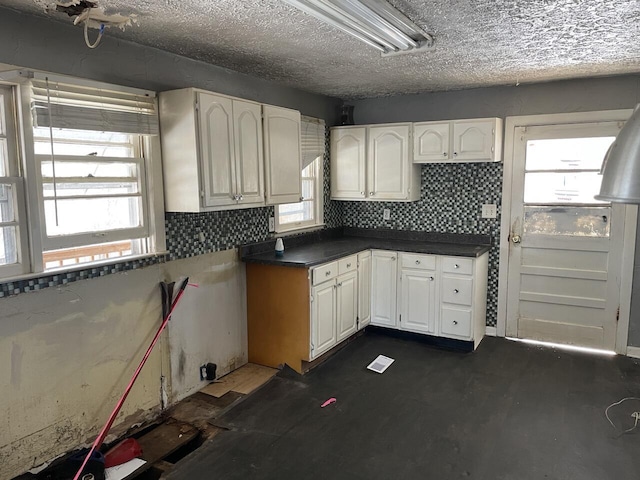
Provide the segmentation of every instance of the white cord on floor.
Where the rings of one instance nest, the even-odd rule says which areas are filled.
[[[609,409],[615,406],[619,405],[628,400],[636,400],[640,401],[640,398],[636,397],[625,397],[619,401],[612,404],[608,406],[605,410],[605,415],[607,419],[614,429],[616,429],[615,425],[610,418],[608,414]],[[621,435],[623,435],[632,431],[637,428],[638,424],[640,421],[640,411],[636,411],[631,414],[631,417],[635,419],[634,425],[630,428],[622,432]]]

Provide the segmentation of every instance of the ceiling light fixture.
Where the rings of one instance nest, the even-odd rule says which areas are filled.
[[[601,172],[603,176],[600,193],[595,199],[619,203],[640,204],[640,105],[638,105],[629,119],[621,130],[605,156]]]
[[[316,18],[347,33],[380,51],[383,56],[413,52],[419,49],[433,47],[434,37],[421,28],[399,11],[384,0],[283,0],[283,1]]]

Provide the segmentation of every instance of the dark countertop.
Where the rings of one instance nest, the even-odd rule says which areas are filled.
[[[370,238],[359,236],[344,236],[337,238],[318,239],[311,243],[286,247],[289,239],[284,238],[285,248],[284,257],[276,257],[273,247],[267,251],[253,253],[241,254],[244,262],[296,267],[310,267],[318,265],[369,249],[376,249],[427,254],[472,257],[477,257],[490,250],[490,246],[473,244],[385,238]]]

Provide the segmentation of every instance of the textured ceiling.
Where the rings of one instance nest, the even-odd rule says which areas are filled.
[[[136,13],[139,23],[122,31],[110,29],[107,34],[165,50],[305,90],[345,98],[367,97],[495,85],[538,82],[559,79],[632,73],[640,73],[640,0],[390,0],[393,4],[437,38],[435,50],[383,58],[374,49],[278,0],[99,0],[99,4],[109,12]],[[0,0],[1,5],[71,23],[67,15],[56,13],[45,14],[42,7],[32,0]]]

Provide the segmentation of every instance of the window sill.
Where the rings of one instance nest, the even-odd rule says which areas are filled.
[[[10,283],[31,280],[56,275],[62,275],[79,271],[88,270],[95,268],[141,260],[157,257],[167,257],[168,252],[158,252],[152,253],[115,258],[70,266],[59,267],[42,271],[18,275],[4,278],[0,278],[0,284]]]

